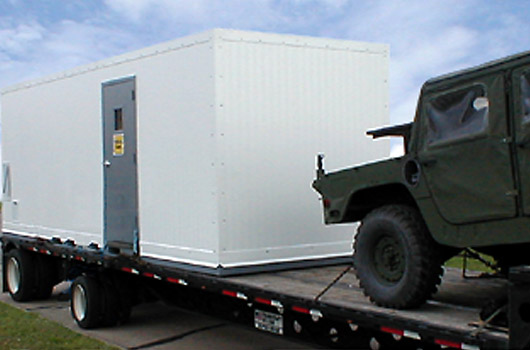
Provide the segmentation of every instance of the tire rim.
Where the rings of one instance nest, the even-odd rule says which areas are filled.
[[[82,321],[86,315],[87,305],[87,301],[85,289],[80,284],[76,284],[72,292],[72,304],[73,312],[75,317],[78,321]]]
[[[385,282],[395,284],[403,277],[405,270],[405,258],[403,248],[398,240],[393,237],[385,236],[380,239],[375,246],[373,260],[374,267],[377,275]]]
[[[19,264],[17,259],[13,257],[12,257],[8,260],[7,267],[7,283],[8,289],[11,294],[15,294],[19,291],[20,287],[20,282],[21,278],[20,273],[20,269]]]

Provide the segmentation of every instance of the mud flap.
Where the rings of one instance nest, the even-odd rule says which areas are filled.
[[[509,323],[509,349],[522,349],[530,347],[530,266],[518,266],[510,269],[509,278],[509,307],[508,311]]]

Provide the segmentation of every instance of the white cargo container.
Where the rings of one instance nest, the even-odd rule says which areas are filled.
[[[287,264],[311,264],[351,255],[352,227],[324,227],[318,197],[311,188],[317,152],[329,155],[329,169],[388,155],[387,142],[374,143],[364,136],[364,130],[388,123],[388,46],[339,40],[216,29],[105,60],[42,79],[7,88],[2,93],[2,145],[4,165],[4,231],[35,236],[69,238],[82,246],[94,241],[112,251],[168,261],[214,273],[274,268]]]

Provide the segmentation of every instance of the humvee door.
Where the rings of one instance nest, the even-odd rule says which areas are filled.
[[[501,73],[466,81],[460,81],[424,94],[421,107],[419,159],[433,199],[438,210],[444,219],[453,224],[461,224],[516,216],[516,204],[506,117],[506,106],[503,77]]]
[[[523,211],[526,216],[530,215],[530,67],[526,66],[515,70],[512,76],[512,88],[514,112],[514,139],[516,146],[516,157],[518,165],[518,171],[520,184],[520,194],[522,202]]]

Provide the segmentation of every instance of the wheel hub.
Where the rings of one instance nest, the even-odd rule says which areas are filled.
[[[16,294],[19,290],[20,286],[20,269],[18,261],[13,257],[12,257],[8,260],[7,267],[7,283],[8,289],[12,294]]]
[[[399,241],[392,237],[386,236],[377,241],[374,251],[374,256],[373,258],[375,270],[380,278],[387,282],[395,283],[401,279],[405,270],[405,258],[403,249]]]
[[[87,306],[87,302],[86,293],[83,287],[79,284],[75,286],[72,292],[72,305],[74,314],[76,319],[80,321],[84,319],[86,315]]]

